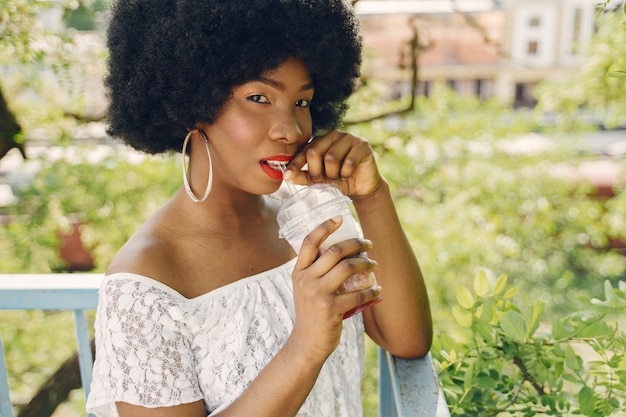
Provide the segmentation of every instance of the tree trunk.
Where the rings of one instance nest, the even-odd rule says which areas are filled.
[[[18,417],[50,417],[61,403],[67,400],[71,391],[82,386],[81,382],[79,365],[78,360],[78,355],[76,354],[65,361],[50,378],[41,385],[38,391],[32,399],[19,412]],[[93,339],[91,344],[92,352],[95,349]]]
[[[8,152],[11,148],[16,148],[21,152],[23,157],[26,158],[24,144],[16,141],[16,136],[21,132],[21,128],[14,114],[9,110],[8,105],[3,95],[1,87],[0,88],[0,159],[2,159]]]

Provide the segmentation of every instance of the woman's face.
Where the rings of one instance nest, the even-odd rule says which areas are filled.
[[[264,73],[258,78],[233,89],[231,98],[225,104],[219,116],[212,124],[200,126],[208,136],[213,162],[215,186],[223,185],[232,187],[254,194],[266,194],[274,192],[279,186],[282,180],[282,173],[276,164],[280,162],[287,163],[294,155],[299,147],[308,141],[312,134],[312,124],[310,110],[310,105],[314,92],[312,80],[305,66],[296,58],[290,58],[275,69]]]

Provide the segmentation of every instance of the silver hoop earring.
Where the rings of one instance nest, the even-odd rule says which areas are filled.
[[[187,194],[191,200],[197,203],[203,203],[209,195],[212,189],[213,173],[211,157],[207,135],[201,130],[191,130],[185,138],[182,149],[182,171],[184,187]],[[207,185],[204,195],[200,198],[196,197],[190,187],[187,173],[186,158],[186,150],[189,139],[195,131],[199,132],[203,138],[208,157],[209,165],[209,173]]]

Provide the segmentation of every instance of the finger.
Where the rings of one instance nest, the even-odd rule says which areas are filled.
[[[323,277],[321,285],[324,290],[330,292],[335,293],[339,292],[342,285],[346,280],[353,276],[357,279],[359,283],[363,283],[363,276],[367,275],[377,269],[378,265],[375,261],[365,256],[353,256],[342,259],[331,268]],[[315,266],[322,262],[322,257],[320,257]],[[360,288],[356,283],[357,286],[348,287],[351,288]]]
[[[325,173],[324,156],[333,143],[331,139],[327,136],[318,138],[305,149],[304,152],[308,169],[308,178],[311,183],[317,183],[324,182]]]
[[[369,144],[364,141],[356,140],[358,141],[351,142],[350,147],[343,156],[339,173],[339,178],[349,178],[353,176],[358,167],[368,161],[373,161],[373,153]]]
[[[372,249],[372,243],[370,240],[359,238],[353,238],[340,241],[325,248],[322,243],[322,249],[319,258],[315,261],[319,267],[324,270],[329,271],[343,260],[343,259],[355,257],[364,257],[364,253]],[[343,266],[349,266],[348,262],[347,264]]]
[[[342,157],[342,155],[349,151],[349,135],[339,131],[334,130],[324,135],[316,137],[302,148],[292,162],[294,170],[307,165],[306,178],[310,183],[315,183],[326,182],[327,177],[333,179],[338,178]],[[329,172],[326,165],[327,161],[332,165]],[[300,175],[300,179],[304,179],[304,175]]]
[[[342,168],[347,156],[349,156],[352,152],[352,148],[353,144],[350,138],[345,134],[332,142],[332,144],[328,147],[323,155],[323,175],[330,179],[335,180],[340,179]]]
[[[337,308],[345,314],[356,307],[360,306],[380,297],[382,294],[382,287],[378,286],[374,286],[369,288],[341,294],[335,295],[335,301]]]
[[[319,157],[323,164],[321,176],[322,175],[329,179],[334,180],[349,178],[360,164],[368,158],[373,156],[373,152],[368,142],[345,132],[334,130],[316,141],[307,151],[307,161],[309,157],[309,154],[315,151],[321,154]],[[313,157],[318,156],[313,153]]]
[[[368,142],[350,134],[335,130],[325,135],[318,137],[303,147],[291,162],[288,167],[284,178],[297,184],[306,185],[323,182],[337,183],[353,176],[361,165],[374,162],[373,152]],[[307,164],[307,171],[302,169]]]
[[[343,220],[341,216],[336,216],[322,223],[312,231],[304,238],[300,249],[296,269],[301,270],[307,268],[319,257],[320,251],[320,247],[323,241],[335,231],[339,228]]]
[[[305,169],[307,162],[305,150],[310,143],[316,140],[316,137],[312,137],[309,141],[298,150],[293,158],[288,165],[283,175],[284,179],[299,185],[308,185],[310,184],[308,176],[308,167]]]

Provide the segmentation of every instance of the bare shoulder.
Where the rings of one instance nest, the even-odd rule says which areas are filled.
[[[107,270],[107,275],[123,272],[132,273],[149,277],[171,286],[170,280],[176,279],[176,272],[180,270],[180,254],[184,252],[184,248],[179,247],[188,239],[181,238],[179,229],[176,225],[176,217],[172,213],[176,213],[175,199],[172,199],[159,209],[137,230],[112,259]]]
[[[167,274],[175,247],[168,239],[152,231],[148,230],[144,227],[131,237],[115,256],[112,260],[107,270],[107,274],[112,274],[122,272],[133,273],[146,276],[157,279],[162,275]]]
[[[187,298],[193,298],[206,293],[223,284],[213,271],[218,258],[214,257],[215,250],[211,250],[211,240],[205,236],[202,242],[198,242],[197,237],[183,231],[157,216],[146,223],[129,239],[112,260],[107,270],[108,275],[125,272],[145,276],[162,283],[176,291]]]

